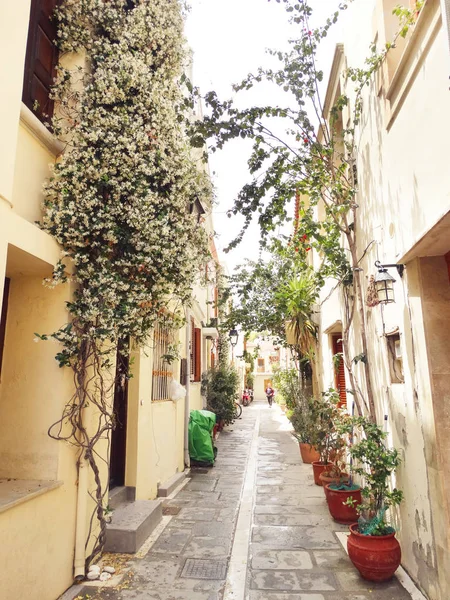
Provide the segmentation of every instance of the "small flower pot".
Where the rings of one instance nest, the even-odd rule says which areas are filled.
[[[303,463],[307,464],[311,464],[315,461],[319,461],[320,456],[317,450],[308,443],[303,443],[299,442],[299,447],[301,456]]]
[[[324,488],[329,510],[332,517],[336,522],[344,524],[351,524],[356,522],[358,518],[356,511],[356,506],[362,503],[361,493],[360,489],[350,490],[337,490],[329,487],[334,484],[327,484]],[[353,507],[345,504],[348,498],[355,500]]]
[[[358,532],[358,523],[350,525],[350,535],[347,542],[348,554],[351,560],[363,578],[369,581],[378,582],[386,581],[392,578],[401,561],[401,549],[399,543],[395,537],[395,532],[382,536],[363,535]]]
[[[330,468],[330,463],[324,463],[320,461],[313,461],[312,464],[314,476],[314,481],[316,485],[321,486],[322,486],[322,483],[320,479],[320,474],[324,471]]]
[[[329,476],[326,470],[320,474],[319,478],[321,482],[324,489],[325,496],[327,497],[327,490],[326,486],[329,484],[339,484],[348,482],[349,476],[347,473],[343,473],[339,476]],[[353,520],[350,522],[352,523],[355,521]]]

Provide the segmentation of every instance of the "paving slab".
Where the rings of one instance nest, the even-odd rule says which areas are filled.
[[[332,573],[318,573],[312,571],[308,573],[293,571],[294,570],[281,572],[268,570],[253,570],[251,576],[251,581],[250,585],[252,589],[267,590],[294,591],[334,591],[338,589],[337,581]]]

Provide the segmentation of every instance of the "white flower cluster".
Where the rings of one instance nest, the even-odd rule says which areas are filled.
[[[194,163],[184,129],[187,108],[180,83],[186,54],[179,0],[64,0],[59,10],[59,42],[62,51],[85,51],[87,65],[83,70],[59,68],[54,94],[58,109],[53,128],[69,145],[45,189],[45,215],[42,226],[62,245],[64,261],[72,261],[77,289],[73,300],[68,307],[77,328],[65,327],[57,337],[66,346],[59,362],[66,365],[80,351],[80,334],[100,341],[130,336],[140,343],[146,339],[155,320],[172,299],[182,303],[189,302],[194,280],[199,269],[208,259],[208,235],[190,212],[196,200],[209,204],[211,196],[210,182]],[[56,281],[65,280],[65,270],[61,262],[55,269]]]

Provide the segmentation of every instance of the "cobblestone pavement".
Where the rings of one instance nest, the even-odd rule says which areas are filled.
[[[242,418],[222,432],[218,441],[218,456],[215,468],[193,471],[189,482],[176,497],[164,504],[180,510],[171,520],[147,554],[130,558],[130,573],[117,588],[85,588],[77,598],[116,600],[252,600],[412,600],[410,596],[396,579],[384,584],[370,584],[360,578],[336,537],[336,532],[346,531],[346,527],[334,523],[329,515],[322,488],[314,485],[311,466],[302,464],[297,445],[290,434],[288,422],[277,405],[268,408],[266,402],[256,402],[244,409]]]

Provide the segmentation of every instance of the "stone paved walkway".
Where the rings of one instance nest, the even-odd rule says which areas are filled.
[[[393,600],[411,600],[410,596],[395,579],[385,584],[374,585],[362,580],[350,562],[336,536],[336,532],[346,531],[346,527],[335,524],[329,515],[322,488],[314,485],[311,466],[302,464],[297,445],[290,434],[288,422],[277,405],[269,408],[266,402],[256,402],[243,410],[243,417],[221,434],[217,444],[219,452],[216,465],[213,469],[193,471],[191,480],[175,498],[166,502],[167,507],[180,508],[146,555],[132,558],[130,573],[121,587],[99,589],[85,588],[78,598],[114,600]]]

